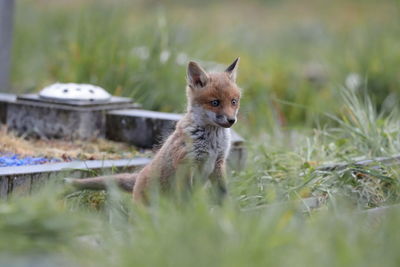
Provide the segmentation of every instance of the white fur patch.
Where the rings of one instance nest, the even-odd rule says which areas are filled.
[[[186,130],[192,140],[192,151],[190,151],[189,155],[193,160],[197,166],[193,166],[199,171],[204,178],[208,178],[213,171],[215,167],[216,163],[218,159],[226,159],[230,148],[230,128],[224,128],[211,125],[203,126],[196,125],[192,125]]]

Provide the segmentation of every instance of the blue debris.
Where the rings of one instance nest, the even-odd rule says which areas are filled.
[[[29,157],[31,156],[25,157],[21,157],[20,155],[16,154],[8,154],[0,153],[0,167],[22,166],[25,165],[35,165],[49,163],[55,162],[59,162],[61,160],[42,157]]]

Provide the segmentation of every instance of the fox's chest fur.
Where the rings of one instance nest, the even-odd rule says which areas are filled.
[[[230,129],[221,128],[221,127],[208,126],[206,127],[197,126],[188,128],[188,133],[192,142],[191,147],[188,152],[188,156],[192,161],[203,178],[207,178],[214,169],[218,159],[225,159],[227,155],[230,148]]]
[[[177,127],[173,134],[167,139],[166,144],[157,155],[156,159],[153,163],[153,167],[159,168],[158,172],[162,181],[164,181],[168,184],[178,171],[182,176],[182,171],[188,171],[190,172],[183,174],[189,178],[197,178],[206,180],[215,169],[218,161],[225,161],[230,148],[230,129],[207,125],[198,124],[194,122],[192,114],[187,114],[177,125]]]

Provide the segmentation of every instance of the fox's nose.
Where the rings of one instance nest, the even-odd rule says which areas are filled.
[[[236,119],[228,119],[229,124],[232,125],[236,122]]]

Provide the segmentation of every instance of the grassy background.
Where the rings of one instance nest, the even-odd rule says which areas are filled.
[[[248,140],[249,158],[247,169],[231,175],[229,185],[230,197],[223,206],[215,206],[204,189],[198,189],[192,198],[184,201],[157,198],[151,209],[144,211],[133,206],[128,196],[113,190],[109,193],[68,193],[58,185],[49,185],[31,196],[0,203],[1,264],[71,265],[222,266],[398,266],[400,239],[396,233],[400,218],[395,211],[377,221],[361,213],[365,209],[395,203],[399,201],[398,166],[351,166],[340,171],[321,172],[316,167],[329,162],[350,162],[357,157],[367,158],[397,154],[400,149],[400,117],[397,109],[399,93],[400,30],[399,1],[340,0],[336,1],[311,0],[301,1],[112,1],[17,1],[13,61],[12,82],[15,93],[36,91],[52,82],[88,82],[102,86],[114,94],[134,97],[148,109],[182,112],[185,105],[184,84],[185,67],[189,59],[199,60],[207,69],[218,69],[240,55],[241,59],[238,81],[244,94],[239,122],[235,129]],[[328,203],[322,210],[304,213],[297,207],[268,206],[279,201],[294,200],[308,196],[328,197]],[[265,208],[254,211],[259,205]]]
[[[324,113],[334,113],[340,110],[341,106],[338,90],[344,83],[349,74],[358,74],[363,89],[367,84],[368,91],[380,106],[390,109],[397,103],[399,81],[398,68],[400,53],[397,45],[400,37],[399,10],[398,1],[323,1],[319,0],[293,1],[232,1],[226,2],[168,1],[164,2],[112,1],[17,1],[15,38],[13,54],[13,84],[16,91],[36,91],[48,84],[57,81],[89,82],[97,84],[118,95],[133,96],[143,103],[145,108],[181,112],[185,106],[184,88],[186,63],[191,58],[228,65],[238,56],[242,58],[238,83],[244,88],[242,128],[263,133],[278,125],[283,127],[302,126],[315,126],[318,121],[327,122]],[[210,69],[215,68],[215,63],[204,64]]]

